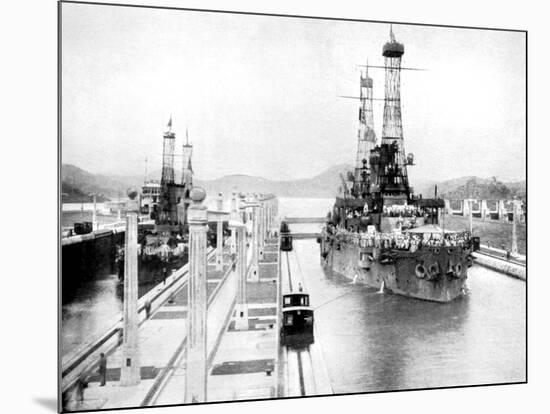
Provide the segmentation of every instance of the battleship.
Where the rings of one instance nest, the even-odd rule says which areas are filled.
[[[346,97],[356,99],[360,101],[357,156],[354,170],[342,177],[342,187],[319,238],[321,261],[324,268],[353,280],[384,291],[415,298],[439,302],[450,302],[465,292],[468,268],[472,266],[472,252],[476,241],[469,232],[458,232],[446,230],[444,224],[445,203],[443,199],[437,197],[437,188],[432,199],[415,195],[409,183],[407,168],[414,165],[414,155],[405,153],[401,113],[400,70],[417,70],[401,67],[401,60],[404,53],[404,44],[397,41],[390,26],[390,40],[383,46],[384,66],[366,66],[366,71],[360,75],[360,97]],[[373,120],[373,81],[369,74],[369,68],[382,68],[385,72],[385,88],[383,122],[381,142],[377,143]]]
[[[140,226],[138,237],[139,246],[138,267],[143,280],[154,280],[159,278],[161,274],[165,277],[166,273],[184,265],[188,259],[188,234],[187,211],[190,201],[189,195],[193,184],[192,152],[193,148],[186,130],[186,140],[182,147],[182,160],[181,183],[176,182],[174,163],[176,134],[172,129],[172,118],[170,117],[163,138],[162,172],[160,182],[146,179],[142,189],[140,200],[140,212],[152,220],[155,224],[144,224]],[[115,260],[118,275],[121,280],[124,274],[124,246],[118,245]]]

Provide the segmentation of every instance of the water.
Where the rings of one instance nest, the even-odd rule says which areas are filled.
[[[112,274],[99,277],[81,285],[74,294],[74,299],[62,307],[61,351],[63,355],[78,348],[103,334],[110,327],[122,310],[122,300],[120,293],[118,276]]]
[[[72,299],[62,307],[61,352],[63,356],[91,342],[99,337],[118,321],[122,315],[123,299],[123,283],[116,274],[100,274],[89,280],[83,281],[74,292],[70,292]],[[161,282],[161,275],[159,271],[157,280],[153,280],[140,273],[138,296],[142,296]],[[74,277],[73,274],[66,277]]]

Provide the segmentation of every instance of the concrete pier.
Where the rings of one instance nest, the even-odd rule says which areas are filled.
[[[138,226],[137,220],[138,210],[137,191],[133,190],[129,190],[128,195],[130,199],[128,205],[126,218],[125,247],[124,296],[123,307],[124,307],[123,318],[123,342],[122,351],[121,386],[134,386],[140,383],[140,368],[138,328],[139,317],[138,316],[138,260],[137,256],[138,244],[137,236]]]
[[[518,254],[511,259],[507,259],[507,252],[504,250],[495,248],[491,248],[485,245],[481,245],[481,249],[473,254],[476,263],[485,267],[515,278],[523,280],[526,280],[526,257]]]

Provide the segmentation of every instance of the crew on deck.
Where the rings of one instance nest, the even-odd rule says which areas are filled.
[[[358,232],[349,231],[337,226],[331,225],[327,227],[327,231],[338,239],[342,241],[352,242],[356,244],[361,244],[362,247],[373,247],[387,249],[409,250],[413,252],[423,247],[450,247],[457,246],[466,248],[470,246],[471,240],[471,236],[469,232],[445,233],[444,237],[439,233],[420,233],[398,232],[385,233],[375,232]]]

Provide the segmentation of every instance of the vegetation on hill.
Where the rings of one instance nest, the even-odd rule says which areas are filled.
[[[124,196],[128,187],[124,180],[115,179],[111,177],[99,174],[93,174],[86,171],[73,165],[67,164],[63,164],[61,170],[62,188],[62,192],[67,194],[68,199],[73,199],[77,197],[89,197],[90,200],[92,194],[96,194],[96,199],[106,200],[115,198],[119,196]],[[83,202],[81,198],[75,202]],[[64,199],[63,202],[71,202]]]
[[[526,193],[525,181],[506,183],[499,181],[495,176],[487,179],[472,176],[470,177],[463,177],[456,179],[444,181],[437,184],[438,188],[438,195],[444,198],[451,199],[466,199],[470,198],[491,200],[510,199],[517,197],[524,200]]]
[[[61,190],[63,203],[88,203],[93,202],[93,195],[86,193],[70,184],[66,182],[62,182]],[[100,194],[96,196],[96,202],[104,202],[109,200],[108,198]]]

